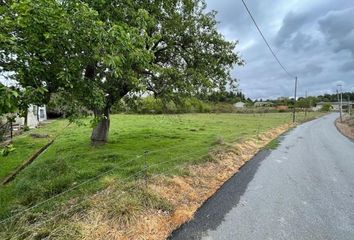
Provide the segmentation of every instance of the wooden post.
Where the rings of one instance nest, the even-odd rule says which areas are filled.
[[[295,78],[295,83],[294,96],[294,100],[293,115],[293,123],[295,123],[296,117],[296,103],[297,87],[297,75]]]
[[[13,138],[13,123],[14,122],[10,121],[10,135],[11,141]]]

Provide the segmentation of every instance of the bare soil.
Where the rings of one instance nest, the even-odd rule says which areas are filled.
[[[351,139],[354,140],[354,118],[347,115],[343,117],[343,122],[340,122],[340,119],[338,118],[335,123],[337,128],[342,134]]]

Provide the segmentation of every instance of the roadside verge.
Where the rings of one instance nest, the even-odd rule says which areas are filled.
[[[183,170],[185,174],[176,176],[160,175],[154,176],[149,179],[147,185],[147,189],[159,197],[167,201],[171,207],[171,211],[166,211],[154,209],[145,209],[131,221],[127,224],[119,224],[107,214],[99,207],[91,210],[89,216],[76,222],[84,232],[83,239],[165,239],[176,229],[184,223],[190,221],[195,213],[203,203],[207,200],[250,159],[261,149],[274,139],[294,126],[291,124],[284,124],[284,125],[258,135],[258,137],[245,140],[241,142],[229,145],[225,144],[221,150],[213,150],[209,155],[209,160],[201,164],[185,166]],[[92,201],[99,203],[102,195],[97,195]],[[105,197],[110,193],[104,193]]]
[[[352,140],[354,140],[354,118],[347,115],[343,117],[343,122],[340,121],[340,118],[336,119],[335,124],[339,132],[343,134],[345,136]]]

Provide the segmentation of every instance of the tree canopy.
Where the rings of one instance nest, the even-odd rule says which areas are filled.
[[[7,87],[0,83],[0,117],[5,114],[14,112],[17,108],[17,101],[18,93],[15,91]]]
[[[88,0],[20,0],[10,1],[0,5],[0,43],[3,47],[0,51],[0,70],[13,73],[12,77],[23,88],[43,89],[39,91],[43,105],[48,102],[52,93],[61,93],[68,100],[67,104],[75,103],[93,112],[98,121],[91,138],[93,142],[106,142],[109,126],[109,112],[113,104],[128,94],[150,92],[156,97],[167,99],[210,92],[216,89],[223,89],[226,85],[235,83],[229,72],[235,64],[242,65],[242,61],[234,50],[237,42],[228,42],[217,30],[215,16],[216,12],[207,12],[205,2],[200,0],[108,0],[104,1]]]

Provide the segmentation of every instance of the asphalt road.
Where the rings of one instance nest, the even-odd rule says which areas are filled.
[[[301,125],[287,133],[282,139],[280,146],[272,152],[262,151],[251,160],[212,197],[197,212],[194,219],[174,232],[169,239],[174,240],[179,239],[183,240],[196,239],[208,240],[267,239],[305,240],[309,239],[348,240],[354,240],[354,142],[348,139],[338,132],[333,122],[339,115],[334,113]]]

